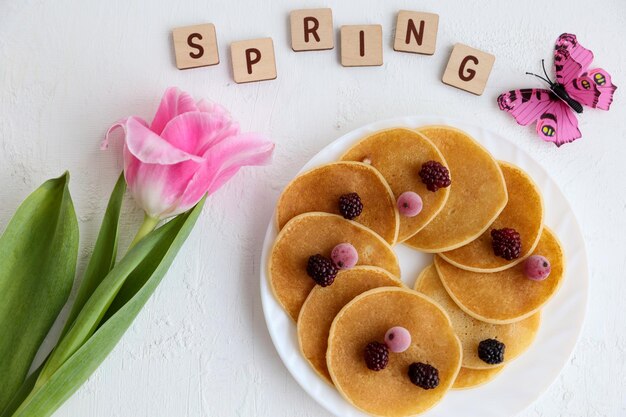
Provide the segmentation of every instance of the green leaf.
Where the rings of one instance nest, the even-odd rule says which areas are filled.
[[[176,219],[169,223],[149,234],[127,253],[106,276],[90,297],[64,337],[60,340],[47,361],[37,383],[37,388],[41,385],[79,348],[83,345],[96,330],[103,319],[106,312],[126,280],[151,252],[166,243],[171,229],[178,223]]]
[[[43,368],[43,363],[39,368],[29,375],[15,394],[4,410],[4,411],[0,413],[0,417],[10,417],[18,408],[21,404],[28,396],[31,392],[41,371]]]
[[[139,242],[110,272],[85,305],[66,337],[73,336],[74,330],[95,325],[99,322],[95,305],[104,306],[102,299],[110,298],[109,303],[127,278],[143,283],[136,293],[107,320],[87,339],[78,345],[65,360],[57,362],[56,370],[43,379],[34,390],[13,415],[13,417],[48,417],[87,380],[116,345],[154,291],[169,268],[179,250],[191,231],[200,213],[204,202],[204,198],[194,209],[177,217],[168,223],[152,232]],[[74,346],[75,339],[72,343],[64,347]],[[132,269],[128,272],[129,265],[133,265]],[[60,343],[57,349],[63,349]],[[99,313],[104,314],[105,309]]]
[[[0,331],[0,410],[4,409],[23,383],[37,351],[69,296],[74,278],[78,251],[78,225],[68,187],[69,173],[58,178],[47,181],[29,196],[19,207],[0,238]]]
[[[82,280],[73,306],[64,328],[62,335],[65,335],[83,307],[89,298],[104,278],[114,266],[116,262],[120,212],[126,187],[126,183],[123,174],[121,174],[116,184],[110,197],[95,246]]]

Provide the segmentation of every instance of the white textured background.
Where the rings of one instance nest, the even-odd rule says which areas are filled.
[[[588,247],[591,269],[590,304],[583,336],[568,366],[550,389],[522,416],[626,416],[626,331],[624,299],[626,292],[626,185],[626,4],[623,0],[551,2],[541,1],[336,1],[241,1],[189,0],[185,1],[109,0],[104,3],[72,0],[1,2],[0,10],[0,229],[21,201],[39,183],[68,169],[81,228],[80,271],[94,242],[107,199],[121,166],[115,151],[99,152],[99,143],[108,125],[131,113],[150,119],[166,86],[176,85],[199,97],[208,97],[228,107],[246,130],[262,131],[277,143],[274,165],[260,169],[245,169],[209,199],[205,212],[163,283],[115,350],[79,392],[60,409],[55,417],[231,416],[288,417],[327,416],[326,412],[297,386],[274,351],[262,316],[258,286],[258,260],[265,229],[280,189],[312,155],[341,134],[375,120],[413,114],[448,115],[479,123],[511,138],[546,167],[569,199],[581,223]],[[559,150],[536,139],[531,128],[518,127],[506,114],[498,111],[494,98],[506,89],[539,85],[523,72],[540,70],[540,58],[551,60],[552,43],[564,30],[577,34],[581,43],[595,52],[595,63],[611,73],[618,88],[611,112],[587,111],[579,119],[584,138]],[[332,6],[335,24],[381,23],[384,29],[384,66],[371,68],[342,68],[338,62],[338,47],[331,51],[293,53],[289,45],[288,11],[296,8]],[[496,63],[484,95],[479,98],[444,85],[439,81],[454,42],[462,42],[495,54]],[[213,21],[217,28],[221,65],[184,71],[175,69],[170,34],[172,27]],[[278,80],[237,86],[232,80],[228,47],[231,41],[270,36],[275,40]],[[437,53],[431,57],[395,52],[391,49],[396,11],[403,8],[439,13],[440,19]],[[142,216],[129,200],[125,212],[124,241],[129,241]]]

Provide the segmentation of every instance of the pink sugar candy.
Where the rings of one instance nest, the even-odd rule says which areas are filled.
[[[413,217],[419,214],[422,210],[423,206],[423,202],[420,196],[414,192],[408,191],[403,193],[398,197],[397,204],[398,209],[401,215],[408,217]]]
[[[529,279],[536,281],[541,281],[546,279],[549,275],[551,271],[551,266],[549,261],[545,257],[538,255],[531,255],[525,262],[524,267],[526,275]]]
[[[358,253],[354,246],[349,243],[341,243],[334,247],[331,253],[331,258],[335,265],[340,269],[348,269],[354,267],[358,262]]]
[[[411,343],[411,336],[407,329],[403,327],[397,326],[391,328],[386,332],[384,340],[389,350],[395,353],[399,353],[403,352],[407,350]]]

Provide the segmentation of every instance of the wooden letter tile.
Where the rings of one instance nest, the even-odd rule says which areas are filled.
[[[331,8],[321,8],[319,9],[307,9],[295,10],[290,13],[292,50],[297,51],[325,50],[334,48],[334,40],[332,12]]]
[[[215,27],[211,23],[205,24],[175,28],[172,32],[176,61],[176,65],[178,69],[185,69],[206,66],[215,65],[219,63],[219,58]]]
[[[443,83],[462,89],[477,95],[482,95],[495,60],[495,56],[459,43],[454,46],[442,79]]]
[[[347,25],[341,27],[341,61],[342,65],[347,67],[356,66],[379,66],[383,64],[382,33],[382,25]]]
[[[275,79],[277,75],[274,50],[273,42],[271,38],[257,39],[233,42],[231,45],[232,65],[234,78],[235,82],[240,83]]]
[[[435,53],[439,16],[436,14],[401,10],[398,14],[396,28],[394,46],[394,50],[398,51],[431,55]]]

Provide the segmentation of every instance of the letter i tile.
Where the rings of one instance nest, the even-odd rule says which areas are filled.
[[[340,28],[341,42],[341,64],[346,67],[361,66],[379,66],[383,64],[382,31],[382,25],[345,25]]]

